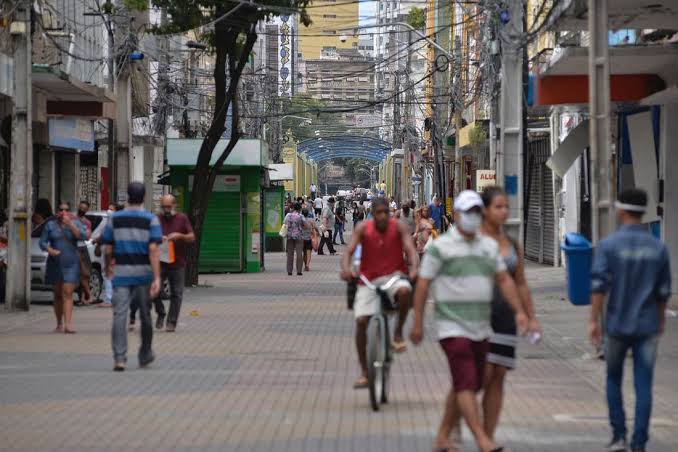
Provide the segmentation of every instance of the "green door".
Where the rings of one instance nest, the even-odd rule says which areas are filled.
[[[242,244],[241,203],[239,192],[213,192],[210,198],[203,228],[203,236],[200,251],[200,272],[243,272]]]

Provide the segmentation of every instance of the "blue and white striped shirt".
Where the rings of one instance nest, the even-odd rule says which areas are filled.
[[[124,210],[112,214],[105,227],[102,239],[104,244],[113,245],[113,256],[115,260],[113,286],[132,286],[150,284],[153,279],[153,274],[149,256],[149,245],[153,243],[162,244],[162,230],[157,216],[139,207],[129,207]]]

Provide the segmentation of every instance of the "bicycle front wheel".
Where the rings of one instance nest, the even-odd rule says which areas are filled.
[[[384,340],[386,332],[384,316],[376,315],[370,319],[367,335],[368,341],[367,347],[368,375],[370,402],[373,410],[378,412],[383,392],[385,355]]]

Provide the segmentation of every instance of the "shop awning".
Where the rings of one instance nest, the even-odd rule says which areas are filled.
[[[674,29],[678,20],[678,0],[608,0],[609,29]],[[577,0],[564,0],[554,5],[554,11],[547,25],[553,30],[570,31],[588,31],[588,13],[585,2]]]
[[[226,160],[223,166],[244,167],[266,167],[268,163],[268,146],[266,142],[258,139],[240,139]],[[167,162],[169,166],[195,166],[203,139],[199,138],[196,139],[167,139]],[[218,143],[211,156],[210,164],[215,164],[221,154],[228,144],[229,139],[221,139]]]
[[[289,164],[286,163],[282,164],[269,164],[268,166],[270,181],[274,182],[277,181],[281,181],[294,180],[294,164]]]
[[[585,120],[576,126],[567,136],[546,163],[547,167],[560,177],[563,178],[568,170],[576,160],[584,151],[589,146],[589,120]]]

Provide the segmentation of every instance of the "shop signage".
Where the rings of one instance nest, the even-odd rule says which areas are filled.
[[[496,185],[496,172],[493,170],[476,170],[476,191],[480,192],[484,191],[487,187],[491,186]]]
[[[212,192],[240,192],[240,175],[217,175],[214,184]],[[189,191],[191,191],[193,186],[193,175],[190,174],[188,184]]]
[[[291,58],[293,55],[291,48],[293,44],[290,39],[293,34],[292,24],[293,18],[288,15],[282,15],[280,18],[281,23],[279,27],[279,76],[278,80],[280,97],[291,97],[292,91],[293,76],[291,69],[292,63]]]
[[[93,121],[84,119],[74,118],[49,118],[49,144],[52,146],[83,151],[94,151],[94,128]]]

